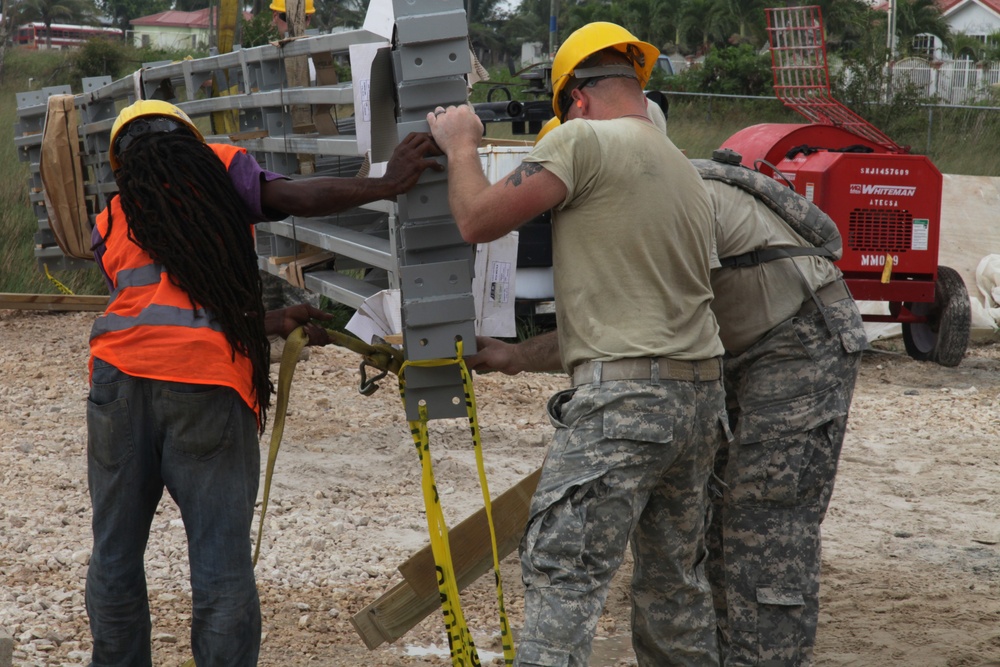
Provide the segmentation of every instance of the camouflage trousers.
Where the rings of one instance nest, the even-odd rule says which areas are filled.
[[[781,667],[812,665],[817,626],[820,565],[820,528],[830,500],[862,350],[867,344],[860,314],[851,298],[826,306],[825,317],[817,311],[786,321],[741,355],[725,359],[726,400],[735,439],[719,448],[714,472],[725,484],[713,494],[708,539],[710,557],[707,567],[717,614],[722,665],[765,665]]]
[[[292,285],[285,280],[261,269],[260,274],[263,285],[262,294],[265,310],[273,310],[305,303],[318,307],[320,303],[320,295]]]
[[[525,595],[525,623],[518,639],[517,666],[580,667],[588,664],[592,641],[612,579],[621,564],[630,540],[635,565],[632,579],[633,643],[641,667],[680,665],[711,666],[719,664],[710,589],[703,568],[707,553],[704,538],[708,478],[720,436],[728,431],[721,380],[698,382],[615,381],[583,386],[554,395],[547,408],[556,429],[531,506],[528,524],[520,546]]]

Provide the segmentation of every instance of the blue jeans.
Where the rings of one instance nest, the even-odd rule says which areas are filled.
[[[260,456],[255,415],[235,391],[227,387],[175,383],[132,377],[96,357],[87,412],[88,434],[88,482],[93,510],[93,549],[87,577],[86,602],[94,642],[92,666],[142,667],[151,665],[151,625],[144,567],[144,554],[154,513],[165,487],[180,509],[187,535],[193,603],[191,647],[198,666],[257,665],[262,624],[251,556],[250,534],[260,473]]]

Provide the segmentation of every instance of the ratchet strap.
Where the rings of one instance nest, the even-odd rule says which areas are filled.
[[[308,336],[303,327],[297,327],[286,339],[279,370],[277,390],[277,398],[268,456],[257,540],[254,548],[253,565],[256,566],[260,551],[264,522],[269,500],[270,489],[273,472],[282,437],[288,402],[288,397],[293,375],[300,352],[308,343]]]
[[[481,663],[461,609],[457,580],[452,561],[447,526],[442,512],[433,472],[428,437],[426,406],[418,406],[419,420],[408,422],[422,467],[422,487],[431,547],[436,567],[441,604],[453,667],[478,667]],[[463,342],[457,341],[456,358],[418,361],[404,361],[398,373],[400,393],[405,408],[405,371],[408,366],[433,367],[457,364],[460,370],[465,393],[466,405],[492,547],[503,651],[505,665],[514,665],[514,649],[503,598],[499,558],[489,490],[486,477],[472,381],[462,353]]]
[[[286,339],[282,354],[276,391],[277,397],[265,476],[261,511],[253,559],[254,567],[258,561],[266,512],[268,506],[271,482],[275,464],[282,438],[291,384],[297,362],[302,349],[308,344],[308,336],[303,327],[297,327]],[[378,387],[374,382],[389,372],[398,373],[402,365],[402,352],[388,345],[370,345],[350,335],[334,330],[326,330],[331,342],[362,355],[363,359],[361,366],[362,381],[360,390],[363,395],[371,395]],[[366,379],[365,372],[366,365],[383,371],[374,378]]]

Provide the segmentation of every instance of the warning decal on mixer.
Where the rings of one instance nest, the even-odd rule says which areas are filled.
[[[929,220],[914,218],[912,224],[912,238],[911,249],[924,251],[928,249],[929,228]]]

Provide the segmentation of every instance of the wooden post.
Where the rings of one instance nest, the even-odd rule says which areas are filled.
[[[308,56],[285,57],[284,62],[289,87],[306,87],[310,85],[309,77]],[[304,0],[286,0],[286,15],[290,38],[294,39],[304,36],[306,27],[305,4]],[[293,133],[300,134],[315,132],[315,128],[312,121],[312,111],[310,106],[298,104],[291,106],[292,129]],[[315,173],[315,156],[308,154],[298,154],[299,170],[302,175],[309,175]]]
[[[92,295],[62,295],[40,294],[0,293],[0,309],[28,310],[71,311],[95,311],[102,312],[107,307],[108,296]]]

